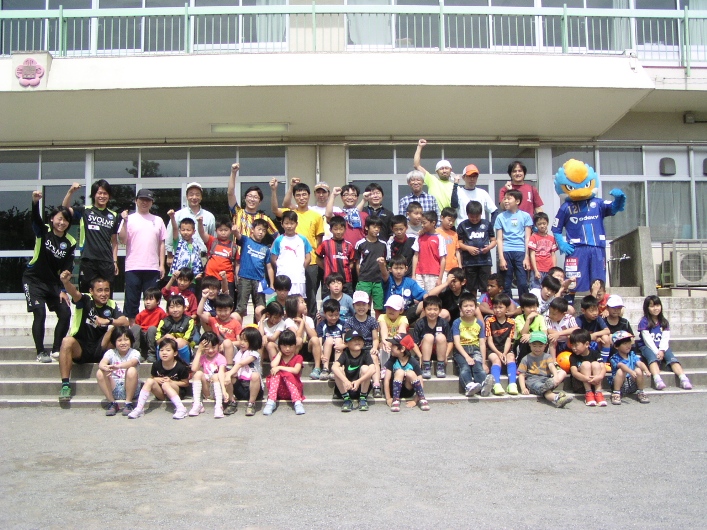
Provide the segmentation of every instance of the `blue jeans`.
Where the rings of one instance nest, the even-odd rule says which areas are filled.
[[[136,271],[125,271],[125,291],[124,314],[129,318],[135,318],[139,311],[139,307],[145,290],[151,287],[157,287],[160,277],[159,271],[153,270],[140,270]]]
[[[642,346],[640,350],[641,355],[645,360],[647,367],[654,362],[659,362],[657,358],[655,353],[647,346]],[[668,366],[679,362],[669,347],[664,353],[663,362]]]
[[[512,282],[514,274],[518,291],[518,297],[528,291],[527,272],[523,266],[523,262],[526,256],[525,252],[503,252],[507,267],[505,277],[504,292],[509,296],[511,296],[512,290]]]
[[[486,375],[482,365],[482,359],[479,350],[471,346],[469,346],[464,348],[469,355],[473,358],[475,362],[472,366],[469,365],[464,356],[455,350],[453,356],[454,361],[457,365],[459,372],[459,380],[464,389],[470,382],[475,382],[480,384],[484,382]]]

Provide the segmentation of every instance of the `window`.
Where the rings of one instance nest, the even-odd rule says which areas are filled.
[[[602,175],[643,175],[643,163],[642,150],[639,148],[621,148],[615,149],[599,149],[600,171]]]
[[[639,226],[646,226],[645,191],[644,182],[640,181],[616,181],[606,182],[603,182],[603,192],[602,197],[608,200],[612,200],[609,191],[614,188],[620,188],[626,195],[626,206],[625,211],[619,213],[615,216],[606,218],[604,222],[605,223],[606,237],[610,240],[625,234]]]
[[[14,51],[24,51],[45,50],[45,19],[39,18],[26,19],[20,19],[2,20],[0,28],[0,33],[2,33],[2,55],[9,55]],[[0,4],[3,11],[14,10],[45,10],[45,0],[3,0]]]
[[[552,148],[552,167],[555,172],[562,167],[564,163],[571,159],[575,159],[583,162],[595,168],[594,149],[592,148],[557,146]]]
[[[377,182],[383,189],[384,197],[383,202],[383,206],[395,213],[397,210],[398,204],[393,205],[393,180],[385,180]],[[362,196],[367,186],[371,184],[371,180],[349,180],[348,184],[352,184],[358,187]]]
[[[489,174],[489,150],[487,147],[473,146],[452,146],[444,148],[444,158],[451,163],[454,173],[458,174],[462,174],[465,166],[469,164],[475,164],[481,174]],[[432,171],[435,166],[432,166],[427,170]]]
[[[697,215],[697,230],[696,237],[700,239],[707,239],[707,182],[697,182],[695,185],[695,192]]]
[[[39,172],[39,151],[0,151],[0,181],[13,180],[37,180]]]
[[[178,179],[187,177],[187,154],[185,148],[165,148],[161,149],[143,149],[141,152],[142,157],[141,164],[141,174],[142,178],[163,178]],[[131,173],[136,174],[136,170],[131,170]],[[177,204],[181,203],[178,200]]]
[[[403,15],[405,14],[396,16],[395,25],[396,41],[395,43],[397,48],[439,48],[439,16],[430,14],[421,14]],[[439,0],[396,0],[396,5],[426,5],[439,6]]]
[[[67,51],[75,51],[90,50],[90,19],[86,18],[65,18],[65,31],[64,38]],[[58,9],[61,5],[64,10],[73,9],[89,9],[93,6],[91,0],[49,0],[49,9]],[[58,20],[54,19],[49,21],[49,49],[53,51],[61,49],[61,44],[59,40]]]
[[[25,191],[4,191],[0,195],[0,250],[31,250],[34,246],[34,237],[31,226],[31,210],[32,192],[29,190]]]
[[[495,46],[504,48],[511,47],[515,48],[522,47],[533,47],[536,45],[535,24],[535,18],[531,16],[507,15],[493,15],[493,42]],[[534,7],[534,0],[492,0],[490,5],[502,7]]]
[[[194,18],[195,43],[200,46],[207,47],[224,48],[233,47],[240,42],[239,35],[239,15],[201,15]],[[237,0],[195,0],[194,7],[211,6],[236,6],[241,3]]]
[[[190,178],[195,179],[202,177],[208,177],[219,176],[229,178],[231,165],[237,161],[237,147],[199,147],[190,149]]]
[[[185,23],[183,15],[169,16],[163,16],[159,16],[143,17],[144,23],[144,51],[184,51],[185,37]],[[145,7],[184,7],[184,0],[145,0]]]
[[[691,215],[690,182],[670,182],[648,181],[648,191],[649,221],[652,240],[660,242],[676,239],[692,238]]]
[[[445,46],[448,48],[470,48],[485,49],[489,48],[489,17],[486,15],[445,15],[445,33],[446,41]],[[451,6],[488,6],[488,0],[447,0],[444,5]]]
[[[349,162],[349,175],[359,174],[374,175],[391,175],[394,173],[393,162],[393,148],[384,146],[352,146],[348,148]],[[413,151],[401,169],[399,164],[398,172],[406,172],[412,170],[412,157]],[[404,170],[409,166],[409,170]]]
[[[241,167],[239,175],[244,176],[255,176],[278,177],[286,175],[286,147],[274,146],[276,147],[243,147],[239,148],[239,160]],[[230,176],[230,165],[234,162],[229,162],[228,169]]]
[[[281,43],[286,42],[287,19],[287,15],[281,14],[264,14],[260,15],[244,15],[242,20],[243,30],[243,43]],[[249,6],[286,5],[286,0],[243,0],[242,5]],[[263,49],[268,49],[268,47],[263,47]]]
[[[102,17],[98,19],[98,41],[97,46],[99,51],[106,50],[121,50],[125,51],[142,49],[142,17]],[[99,5],[100,8],[137,8],[142,7],[142,0],[100,0]]]
[[[515,161],[520,161],[527,167],[527,174],[537,174],[536,163],[536,150],[533,148],[529,148],[509,146],[500,146],[492,148],[492,169],[493,174],[508,174],[508,165]]]
[[[42,167],[41,171],[42,179],[64,179],[76,181],[80,181],[85,178],[86,152],[83,150],[63,150],[61,151],[42,151]]]
[[[122,178],[136,178],[139,158],[139,153],[137,149],[100,149],[94,151],[94,179],[104,179],[108,180]]]

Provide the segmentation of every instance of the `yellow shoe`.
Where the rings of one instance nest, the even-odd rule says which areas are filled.
[[[492,392],[493,392],[493,394],[498,396],[500,395],[504,395],[505,393],[500,383],[495,383],[497,384],[494,384]]]
[[[518,391],[517,384],[515,383],[510,383],[507,388],[507,393],[511,395],[518,395]]]

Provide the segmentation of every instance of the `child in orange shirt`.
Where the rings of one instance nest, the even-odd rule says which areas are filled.
[[[220,280],[221,276],[220,273],[225,271],[230,296],[235,299],[235,279],[234,268],[237,245],[233,240],[231,224],[231,219],[228,217],[223,217],[216,220],[216,237],[207,234],[204,228],[202,216],[197,217],[199,235],[206,244],[208,259],[205,270],[205,276],[209,276],[214,277]]]
[[[225,356],[229,370],[233,365],[233,361],[236,349],[240,344],[239,339],[242,328],[241,322],[235,318],[232,314],[234,306],[234,300],[230,295],[224,294],[217,295],[213,303],[216,311],[216,317],[214,317],[204,310],[204,304],[208,294],[205,289],[197,310],[197,314],[201,320],[202,324],[208,325],[212,331],[216,334],[221,342],[219,350]]]

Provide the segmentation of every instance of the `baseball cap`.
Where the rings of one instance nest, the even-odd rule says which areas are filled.
[[[547,344],[547,336],[544,332],[540,331],[534,331],[530,333],[529,343],[538,342],[540,342],[544,344]]]
[[[607,301],[607,307],[611,307],[613,308],[620,307],[624,307],[624,304],[622,298],[618,295],[610,295]]]
[[[473,164],[468,164],[464,169],[464,175],[466,176],[470,176],[474,174],[478,176],[480,172],[479,171],[477,167]]]
[[[626,339],[629,339],[634,337],[635,336],[626,331],[622,330],[620,330],[611,335],[612,344],[616,345],[616,343]]]
[[[363,337],[357,330],[353,329],[348,329],[350,330],[347,330],[344,336],[344,342],[348,342],[354,338],[359,338],[364,341]]]
[[[316,191],[319,189],[323,189],[329,192],[330,191],[330,187],[327,182],[321,181],[314,186],[314,191]]]
[[[203,192],[203,188],[202,187],[198,182],[194,181],[194,182],[189,183],[186,188],[186,191],[189,191],[190,188],[197,188],[201,191]]]
[[[151,190],[143,188],[144,189],[141,189],[137,192],[136,199],[144,198],[149,200],[154,201],[154,194]]]
[[[398,311],[402,311],[405,303],[404,298],[400,295],[391,295],[385,303],[385,307],[389,307],[393,309]]]
[[[413,338],[409,334],[405,333],[406,334],[399,334],[391,338],[385,339],[389,342],[394,345],[399,345],[409,350],[413,349],[415,344]]]
[[[437,171],[441,169],[441,168],[445,168],[448,167],[451,171],[452,167],[451,163],[447,160],[439,160],[441,161],[437,162],[435,171]]]
[[[353,295],[353,302],[354,304],[358,302],[369,303],[370,299],[369,300],[369,295],[364,291],[355,291]]]

